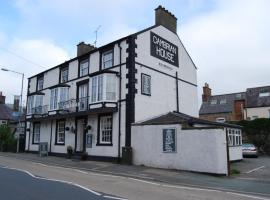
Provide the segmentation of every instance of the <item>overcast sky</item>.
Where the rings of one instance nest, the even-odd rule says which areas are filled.
[[[69,1],[65,0],[11,0],[7,1],[1,0],[0,13],[0,66],[24,73],[27,78],[76,56],[76,46],[81,40],[92,44],[95,39],[94,30],[99,27],[97,47],[150,26],[154,25],[154,9],[160,4],[171,11],[178,19],[178,34],[183,42],[198,68],[198,95],[201,96],[203,83],[208,82],[214,94],[218,94],[245,91],[246,88],[259,86],[270,85],[270,11],[270,0],[264,0],[159,0],[155,1],[139,0],[100,0],[96,1],[84,0]],[[21,77],[15,74],[0,71],[0,89],[7,97],[8,102],[13,102],[13,96],[20,93]],[[25,78],[25,91],[26,95],[27,82]]]

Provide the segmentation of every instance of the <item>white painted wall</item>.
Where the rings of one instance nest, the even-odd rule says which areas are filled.
[[[160,125],[132,126],[132,136],[133,158],[133,163],[137,165],[144,165],[153,167],[174,169],[221,174],[227,174],[227,166],[226,135],[224,129],[205,129],[181,130],[181,125],[176,124],[174,125]],[[162,146],[162,128],[176,128],[177,132],[177,153],[163,153]]]
[[[243,159],[242,150],[242,146],[231,146],[233,147],[229,147],[229,155],[230,161],[236,161],[241,160]]]
[[[251,120],[255,119],[255,115],[256,116],[259,118],[270,118],[270,107],[258,107],[256,108],[245,108],[245,119],[249,119]]]

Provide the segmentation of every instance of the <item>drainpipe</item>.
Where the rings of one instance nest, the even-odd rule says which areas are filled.
[[[53,127],[52,129],[53,124],[53,120],[51,120],[51,127],[50,140],[49,151],[51,154],[51,149],[52,139],[52,135]]]
[[[229,145],[228,132],[228,128],[225,128],[226,140],[226,145],[227,159],[227,169],[228,173],[227,171],[227,176],[230,176],[230,160],[229,149]]]
[[[176,72],[176,79],[175,77],[176,81],[176,107],[178,113],[179,111],[179,100],[178,87],[178,72]]]
[[[118,162],[120,162],[121,158],[120,154],[121,144],[121,97],[122,91],[121,93],[122,87],[121,88],[122,78],[122,65],[121,67],[122,61],[122,48],[120,44],[120,41],[118,44],[119,50],[120,56],[119,54],[119,58],[120,62],[119,60],[120,71],[119,74],[120,72],[119,79],[119,96],[118,100],[119,98],[118,104],[119,102],[119,110],[118,115],[119,113],[118,120],[118,131],[119,129],[118,136]]]

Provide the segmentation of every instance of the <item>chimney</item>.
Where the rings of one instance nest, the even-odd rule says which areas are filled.
[[[17,112],[19,111],[20,97],[21,96],[15,95],[14,97],[13,110]]]
[[[2,95],[2,92],[0,90],[0,104],[5,104],[5,99],[6,97]]]
[[[203,86],[203,91],[202,100],[203,102],[207,102],[209,99],[210,96],[211,98],[211,89],[209,88],[209,84],[207,83],[206,82],[204,88]]]
[[[167,28],[173,32],[176,33],[177,31],[177,18],[170,12],[160,5],[155,9],[155,24],[157,25],[161,25]]]
[[[77,46],[77,56],[80,56],[89,52],[93,50],[94,49],[96,48],[94,46],[89,44],[85,44],[84,42],[80,42]]]

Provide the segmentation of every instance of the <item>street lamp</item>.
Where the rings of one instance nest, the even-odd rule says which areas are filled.
[[[22,79],[21,90],[20,98],[19,113],[20,113],[19,118],[19,122],[20,130],[22,126],[21,125],[21,118],[20,120],[21,115],[23,112],[23,106],[22,101],[23,89],[24,73],[17,72],[6,68],[1,68],[2,71],[11,72],[21,75],[22,75]],[[19,145],[20,133],[19,131],[19,136],[17,140],[17,154],[19,151]]]

